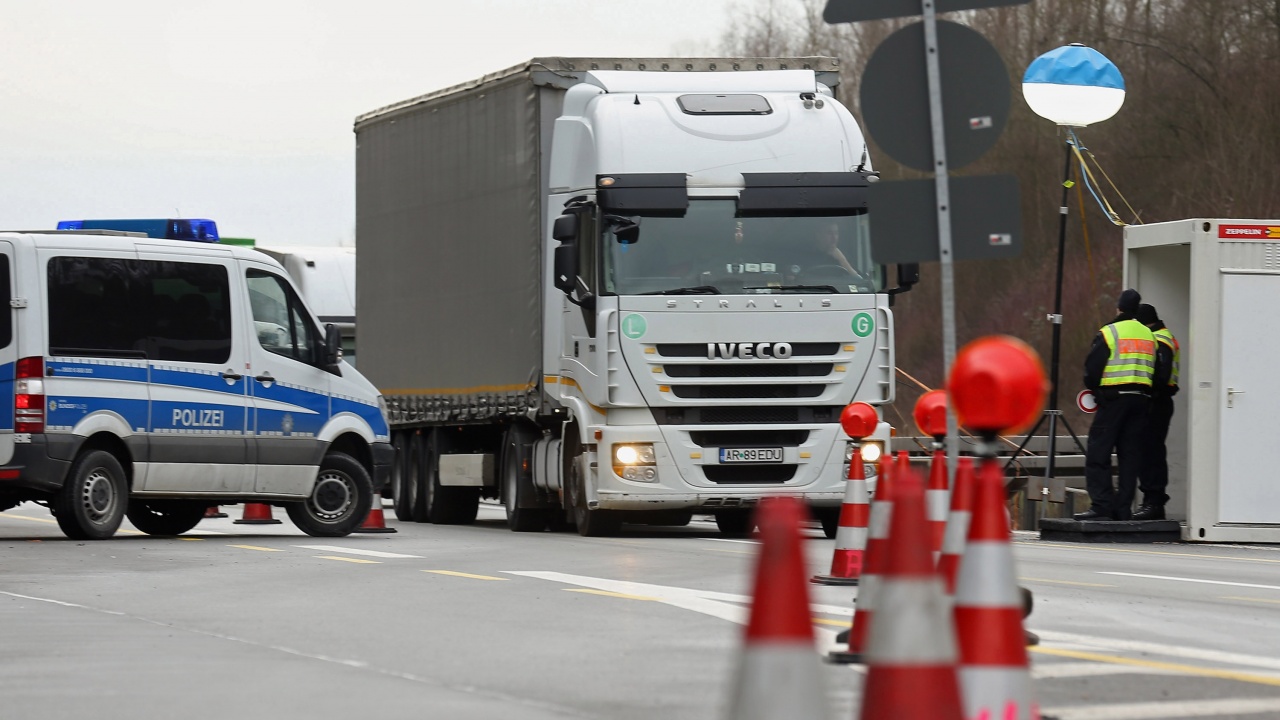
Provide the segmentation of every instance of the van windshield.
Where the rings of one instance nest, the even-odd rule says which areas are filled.
[[[620,243],[607,226],[603,232],[605,272],[604,292],[625,295],[694,292],[713,294],[758,293],[873,293],[883,289],[883,269],[871,261],[867,214],[836,217],[735,217],[736,203],[733,199],[696,200],[691,200],[685,218],[633,217],[641,225],[638,240],[631,244]]]

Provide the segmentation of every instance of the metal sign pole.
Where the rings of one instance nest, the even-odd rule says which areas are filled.
[[[926,70],[933,145],[939,253],[941,280],[944,369],[944,380],[949,375],[956,353],[954,281],[950,205],[949,171],[947,163],[937,23],[937,14],[934,0],[922,0]],[[947,448],[949,476],[953,474],[959,452],[958,428],[954,413],[948,402],[947,409]]]

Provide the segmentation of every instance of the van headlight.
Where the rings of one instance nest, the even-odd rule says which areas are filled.
[[[613,468],[615,473],[623,479],[640,482],[656,482],[656,455],[652,443],[630,443],[612,445]]]

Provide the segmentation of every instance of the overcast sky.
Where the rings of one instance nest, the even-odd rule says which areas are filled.
[[[748,6],[752,0],[249,0],[200,2],[181,0],[0,0],[0,143],[0,229],[51,228],[60,218],[205,217],[216,220],[224,236],[252,237],[262,244],[350,244],[354,237],[354,117],[376,108],[543,56],[625,57],[715,54],[730,10]]]

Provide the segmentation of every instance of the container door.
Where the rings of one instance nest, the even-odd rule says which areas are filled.
[[[272,266],[241,260],[255,337],[250,340],[250,397],[255,417],[252,450],[256,473],[255,490],[260,493],[306,495],[310,493],[325,448],[317,436],[331,417],[330,374],[320,367],[323,339],[318,326],[290,283]]]
[[[0,466],[12,461],[14,446],[14,384],[17,349],[15,321],[17,312],[10,304],[13,297],[13,247],[10,242],[0,241]]]
[[[1275,358],[1280,356],[1280,336],[1258,321],[1265,309],[1274,307],[1280,287],[1280,276],[1227,274],[1223,278],[1221,384],[1220,390],[1221,466],[1219,480],[1219,521],[1225,523],[1262,524],[1280,524],[1280,484],[1274,470],[1280,466],[1280,445],[1274,438],[1275,402],[1280,396],[1280,372],[1276,371]]]

